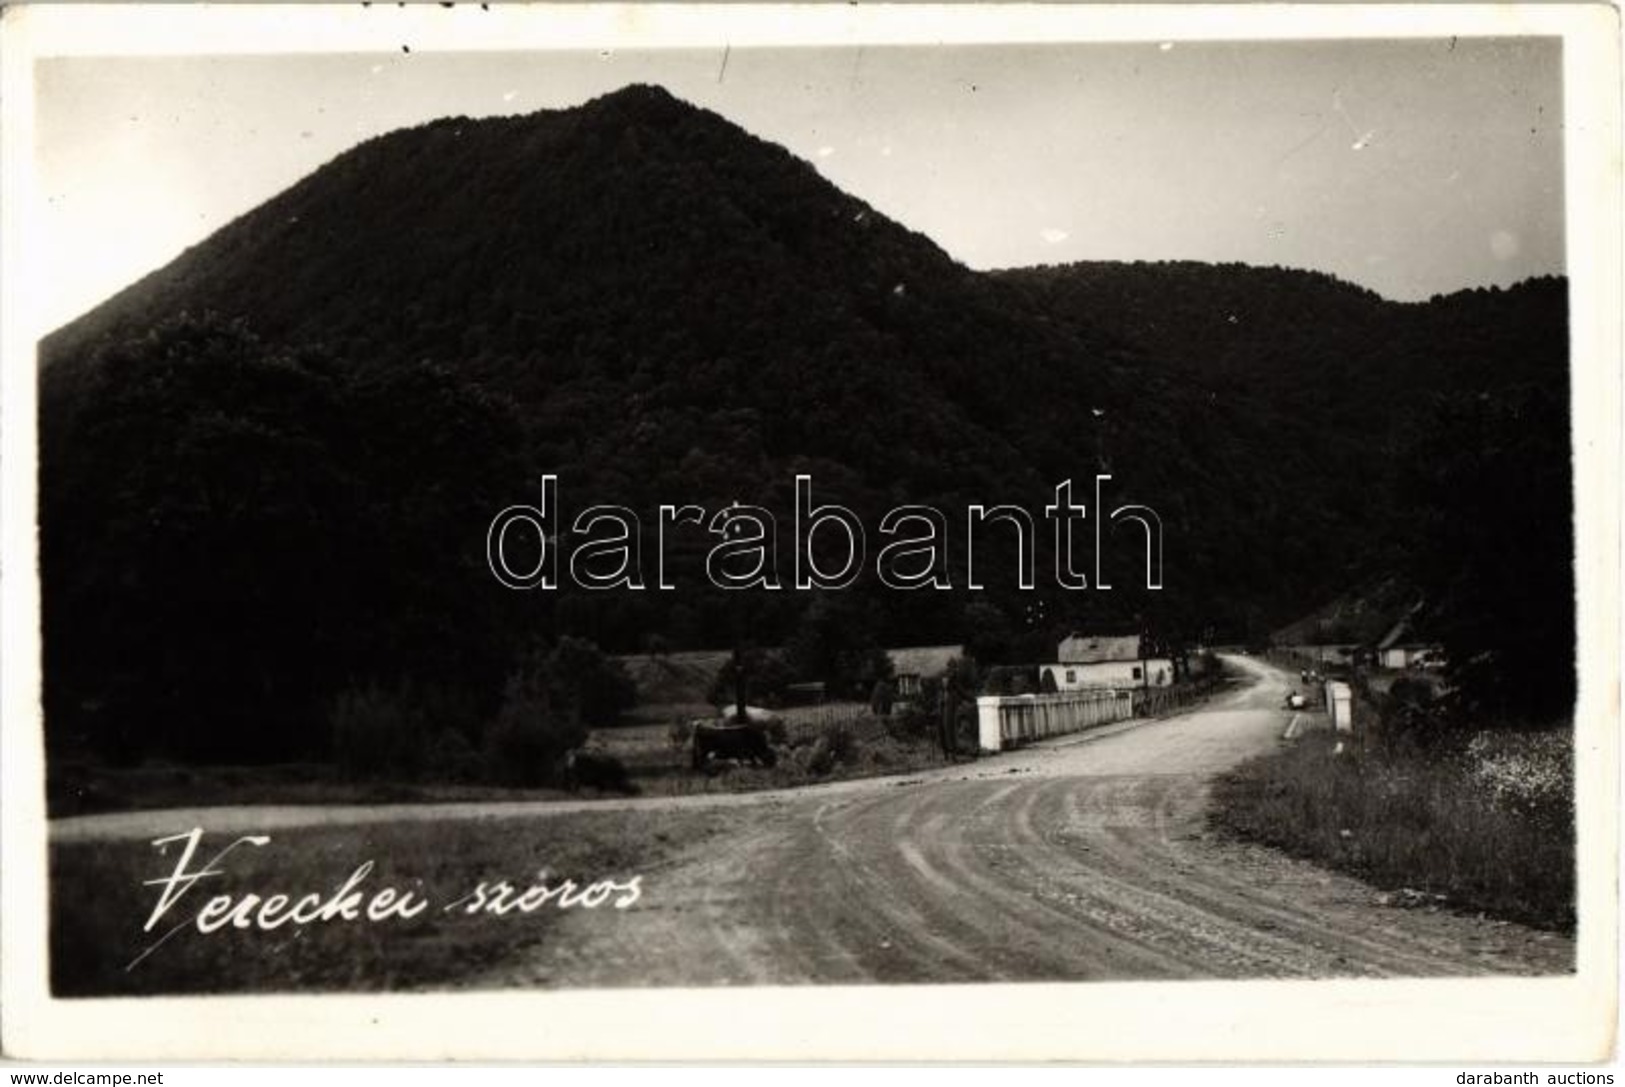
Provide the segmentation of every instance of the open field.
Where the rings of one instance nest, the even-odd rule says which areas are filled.
[[[708,698],[711,685],[731,656],[730,650],[694,650],[657,654],[622,655],[616,658],[637,684],[640,704],[655,707],[684,705],[704,712],[709,710]]]

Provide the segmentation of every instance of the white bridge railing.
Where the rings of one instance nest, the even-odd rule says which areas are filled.
[[[983,751],[992,752],[1052,736],[1081,731],[1134,716],[1133,699],[1130,690],[1099,689],[1050,694],[1011,696],[983,696],[978,698],[979,745]]]

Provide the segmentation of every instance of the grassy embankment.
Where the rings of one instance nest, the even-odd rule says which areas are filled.
[[[1326,731],[1311,732],[1235,769],[1215,783],[1213,821],[1220,829],[1356,875],[1393,893],[1394,904],[1435,906],[1479,913],[1567,933],[1574,929],[1575,843],[1571,733],[1569,729],[1486,732],[1424,747],[1382,736],[1382,722],[1369,707],[1360,707],[1355,723],[1370,730],[1365,745],[1350,743],[1342,754],[1332,754],[1335,738]]]
[[[143,882],[173,875],[182,850],[174,844],[162,855],[148,840],[56,844],[50,849],[52,988],[60,997],[239,992],[442,989],[502,961],[516,961],[525,949],[549,938],[564,915],[554,900],[529,912],[467,914],[468,901],[448,912],[444,907],[470,895],[483,880],[491,891],[504,879],[520,893],[541,878],[550,888],[569,878],[580,889],[600,880],[626,881],[639,875],[642,900],[659,899],[661,870],[690,848],[720,848],[712,840],[744,817],[740,811],[596,812],[527,819],[397,823],[355,828],[314,828],[273,832],[264,847],[239,846],[216,865],[226,875],[198,881],[148,933],[143,931],[162,889]],[[312,892],[327,900],[368,860],[374,865],[358,886],[367,899],[386,886],[430,903],[412,919],[327,921],[200,933],[192,922],[210,897],[285,894],[295,901]],[[207,833],[189,867],[196,871],[231,840]],[[618,914],[611,898],[584,916],[583,923],[613,925]],[[129,964],[179,922],[184,926],[134,966]],[[776,808],[751,805],[752,824],[775,817]]]

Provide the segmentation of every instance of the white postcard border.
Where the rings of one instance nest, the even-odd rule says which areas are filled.
[[[5,10],[0,62],[3,98],[0,265],[0,461],[4,502],[0,509],[0,702],[4,819],[0,843],[0,1020],[7,1055],[83,1060],[649,1060],[1516,1061],[1599,1061],[1612,1053],[1617,1012],[1620,397],[1619,12],[1602,4],[1066,7],[1017,5],[764,7],[743,5],[408,7],[378,6],[26,5]],[[46,56],[317,51],[443,51],[545,47],[989,42],[1532,35],[1564,38],[1567,249],[1571,289],[1580,641],[1577,779],[1581,865],[1577,976],[1534,979],[1190,982],[846,987],[52,1000],[46,980],[46,873],[35,534],[33,306],[50,285],[29,281],[33,60]]]

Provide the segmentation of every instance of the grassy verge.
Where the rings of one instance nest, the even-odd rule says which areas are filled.
[[[1550,784],[1563,776],[1550,770],[1565,756],[1562,733],[1522,734],[1439,753],[1401,748],[1332,754],[1333,736],[1320,731],[1242,765],[1215,782],[1212,818],[1216,828],[1356,875],[1386,890],[1420,892],[1405,897],[1566,932],[1574,928],[1575,840],[1571,790]]]
[[[472,975],[546,938],[563,914],[554,901],[529,912],[471,914],[444,906],[466,898],[480,884],[506,880],[520,892],[542,878],[550,888],[569,878],[579,886],[641,875],[643,894],[658,894],[659,868],[684,851],[732,826],[740,812],[591,812],[532,820],[484,820],[281,831],[263,847],[239,846],[217,865],[225,875],[204,879],[177,901],[150,933],[143,931],[161,890],[143,882],[171,875],[180,856],[175,845],[164,856],[146,842],[72,843],[51,846],[51,968],[53,992],[62,997],[241,992],[432,989]],[[411,919],[313,921],[264,930],[231,926],[204,935],[188,923],[133,967],[128,965],[178,922],[190,922],[212,895],[320,895],[327,901],[362,863],[374,864],[358,887],[367,898],[387,886],[430,903]],[[229,842],[206,835],[190,867],[196,870]],[[613,914],[613,899],[593,912]]]

